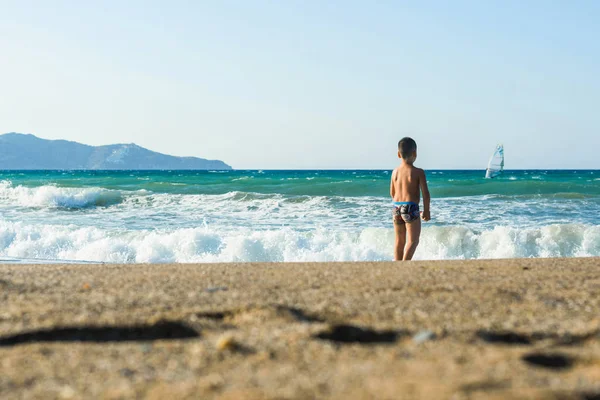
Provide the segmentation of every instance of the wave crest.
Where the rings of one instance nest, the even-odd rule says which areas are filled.
[[[0,184],[0,201],[9,202],[24,207],[49,208],[60,208],[75,209],[93,207],[103,207],[121,203],[123,198],[120,192],[101,188],[70,188],[47,185],[32,188],[21,186],[13,187],[11,181],[2,181]]]

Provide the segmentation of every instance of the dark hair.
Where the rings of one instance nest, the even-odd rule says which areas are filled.
[[[398,143],[398,150],[400,153],[403,159],[407,158],[411,156],[413,152],[417,150],[417,145],[415,141],[411,138],[409,137],[403,137]]]

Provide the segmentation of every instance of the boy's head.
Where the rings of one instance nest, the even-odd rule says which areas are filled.
[[[398,156],[405,161],[410,163],[415,161],[417,154],[416,155],[417,147],[416,142],[412,138],[408,137],[403,137],[398,143]]]

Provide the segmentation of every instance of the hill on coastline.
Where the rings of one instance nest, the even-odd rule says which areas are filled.
[[[135,144],[116,144],[100,146],[92,146],[65,140],[48,140],[37,137],[31,134],[7,133],[0,136],[0,170],[76,170],[162,170],[166,169],[177,170],[231,170],[231,166],[219,160],[210,160],[194,157],[180,157],[167,155],[149,150]]]

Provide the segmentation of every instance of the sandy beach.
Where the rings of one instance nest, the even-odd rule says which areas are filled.
[[[68,398],[313,399],[539,399],[600,399],[600,258],[570,259],[523,259],[394,263],[177,264],[161,265],[0,265],[0,398]]]

